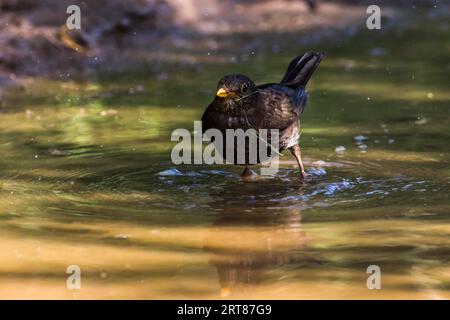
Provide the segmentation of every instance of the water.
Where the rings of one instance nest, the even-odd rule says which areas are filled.
[[[227,54],[205,58],[195,68],[163,66],[166,77],[144,74],[105,75],[88,82],[75,80],[63,83],[50,80],[33,81],[23,90],[10,92],[0,114],[0,298],[293,298],[450,298],[450,173],[449,169],[450,99],[448,76],[450,68],[449,20],[425,21],[369,36],[366,30],[345,42],[317,45],[329,54],[311,83],[309,103],[302,119],[302,147],[309,178],[305,182],[299,179],[294,159],[288,154],[281,158],[280,172],[275,176],[243,181],[239,177],[242,168],[233,166],[173,165],[170,160],[170,133],[176,128],[191,129],[213,95],[217,80],[224,74],[239,71],[263,82],[279,79],[288,61],[298,52],[295,43],[280,48],[279,53],[258,52],[240,63],[226,63]],[[69,265],[79,265],[82,271],[82,290],[71,291],[66,288],[66,270]],[[382,290],[367,290],[366,267],[377,264],[382,270]]]

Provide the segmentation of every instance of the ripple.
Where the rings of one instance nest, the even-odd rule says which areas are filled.
[[[140,164],[132,167],[121,164],[94,173],[85,170],[68,172],[58,179],[49,179],[45,182],[50,185],[52,190],[59,191],[46,194],[36,193],[34,198],[45,202],[49,210],[70,216],[89,215],[112,216],[120,212],[129,212],[147,214],[151,212],[170,212],[174,214],[205,214],[226,211],[277,214],[280,209],[299,208],[303,210],[350,205],[379,206],[381,201],[402,201],[410,196],[412,192],[423,198],[436,191],[440,187],[426,180],[408,176],[386,177],[375,177],[370,169],[378,168],[377,164],[344,161],[337,163],[319,162],[314,166],[310,166],[307,171],[308,179],[300,180],[297,168],[281,167],[276,175],[257,178],[251,181],[240,179],[240,167],[229,166],[217,167],[195,166],[183,166],[173,167],[165,163],[147,166]],[[19,191],[17,186],[14,191]]]

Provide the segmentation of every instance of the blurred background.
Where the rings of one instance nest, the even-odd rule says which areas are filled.
[[[221,1],[209,0],[150,0],[112,1],[93,0],[89,1],[49,0],[38,1],[30,0],[1,0],[0,5],[0,44],[2,48],[0,55],[0,85],[4,86],[19,77],[42,76],[69,78],[73,73],[82,74],[99,71],[120,71],[145,67],[146,72],[155,72],[164,68],[164,63],[172,63],[182,68],[207,60],[210,54],[219,59],[228,59],[227,54],[240,55],[262,50],[281,51],[286,44],[283,37],[291,37],[302,46],[324,38],[351,36],[363,24],[367,17],[365,9],[372,1],[344,0],[337,1],[317,0],[271,0],[267,1],[249,0],[240,1],[230,0]],[[444,0],[427,0],[417,1],[400,0],[396,1],[376,1],[383,9],[383,26],[399,22],[406,15],[415,12],[426,14],[447,14],[448,2]],[[67,19],[66,8],[72,4],[79,5],[82,14],[80,31],[69,31],[64,27]]]

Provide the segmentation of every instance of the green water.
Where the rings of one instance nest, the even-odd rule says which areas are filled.
[[[240,298],[450,298],[450,143],[450,20],[424,21],[380,32],[360,31],[355,37],[312,45],[308,48],[327,51],[327,55],[310,84],[308,105],[302,119],[301,145],[309,179],[300,182],[294,159],[287,152],[281,159],[280,172],[273,177],[244,181],[239,178],[240,166],[172,165],[170,133],[177,128],[192,129],[214,94],[217,81],[222,75],[235,72],[247,74],[258,83],[280,79],[290,59],[307,48],[297,44],[295,35],[287,35],[279,50],[264,50],[242,55],[227,51],[210,55],[193,53],[199,59],[192,66],[162,61],[159,73],[143,72],[103,75],[88,81],[34,80],[21,89],[8,91],[0,116],[0,298]],[[73,291],[66,289],[66,267],[78,264],[82,271],[82,289]],[[369,290],[366,286],[368,265],[379,265],[382,275],[382,290]],[[336,153],[335,148],[345,146],[345,153]],[[354,139],[363,135],[364,141]]]

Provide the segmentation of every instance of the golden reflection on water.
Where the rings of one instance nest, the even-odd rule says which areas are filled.
[[[306,250],[306,237],[301,228],[301,214],[299,210],[293,208],[292,212],[287,213],[276,226],[264,226],[264,218],[252,217],[250,224],[242,227],[238,225],[247,219],[238,216],[223,214],[216,219],[208,233],[204,248],[210,255],[210,264],[216,267],[221,288],[221,296],[227,297],[251,295],[255,288],[264,282],[265,274],[269,269],[289,265],[298,265],[307,260]]]
[[[403,31],[394,37],[389,33],[379,35],[377,46],[385,47],[388,54],[380,57],[369,55],[375,43],[363,34],[337,48],[326,48],[329,54],[309,88],[311,98],[304,116],[302,140],[307,168],[314,168],[319,161],[327,172],[304,183],[298,181],[293,159],[288,155],[280,160],[281,170],[277,177],[244,183],[237,177],[238,167],[179,167],[181,175],[161,177],[157,173],[175,169],[169,158],[171,147],[170,134],[174,128],[192,128],[192,121],[199,118],[210,97],[205,91],[217,82],[217,76],[236,70],[273,81],[299,48],[291,48],[277,54],[262,54],[241,64],[202,64],[197,72],[167,65],[169,81],[163,81],[147,74],[110,77],[83,83],[40,80],[21,91],[7,93],[5,106],[0,111],[0,299],[218,299],[222,298],[315,299],[450,299],[450,182],[449,159],[448,72],[445,68],[450,47],[441,41],[448,36],[448,21],[441,25],[423,24]],[[366,268],[373,264],[380,265],[382,290],[368,290]],[[68,290],[66,269],[70,264],[81,267],[81,290]],[[142,93],[130,95],[130,80],[146,89]],[[368,136],[363,151],[353,138],[358,135]],[[352,70],[346,70],[340,62],[343,58],[355,64]],[[343,155],[336,154],[335,148],[342,145],[347,149]],[[262,75],[261,60],[266,64]]]
[[[450,268],[431,259],[419,256],[428,252],[424,246],[449,245],[450,225],[405,223],[401,221],[383,221],[355,223],[350,226],[340,223],[300,225],[301,213],[293,209],[276,226],[253,221],[253,226],[236,226],[232,218],[222,216],[216,219],[211,226],[154,228],[128,224],[64,224],[45,221],[31,221],[20,226],[28,230],[46,229],[50,235],[61,232],[60,239],[55,236],[35,236],[19,237],[13,230],[20,227],[11,220],[0,235],[0,299],[22,298],[66,299],[113,298],[138,299],[167,298],[261,298],[282,299],[343,298],[347,299],[384,298],[449,298]],[[374,260],[382,269],[382,290],[367,290],[365,269]],[[69,291],[66,287],[66,267],[73,264],[80,265],[82,272],[82,290]],[[415,238],[405,234],[399,238],[390,239],[378,231],[383,224],[385,233],[414,232]],[[411,260],[408,245],[418,255]],[[395,259],[385,259],[395,251],[399,256]],[[349,243],[358,244],[362,249],[347,247]],[[128,231],[126,237],[117,237],[124,230]]]

